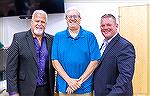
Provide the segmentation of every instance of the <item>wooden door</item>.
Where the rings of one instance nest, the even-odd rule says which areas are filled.
[[[149,96],[150,94],[150,87],[149,89],[150,83],[150,64],[149,66],[150,60],[150,55],[149,57],[150,51],[150,38],[149,40],[150,34],[149,26],[150,18],[149,20],[150,12],[149,8],[150,9],[149,5],[138,5],[134,6],[129,6],[119,7],[120,23],[120,34],[122,35],[130,41],[132,42],[135,48],[136,52],[136,56],[135,71],[133,81],[134,92],[134,96]]]

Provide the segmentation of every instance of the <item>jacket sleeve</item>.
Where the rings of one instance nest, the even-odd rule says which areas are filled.
[[[17,77],[18,79],[17,74],[18,64],[18,60],[19,48],[17,39],[16,35],[14,35],[12,43],[10,47],[9,46],[7,53],[8,51],[7,55],[8,54],[7,60],[6,71],[7,87],[7,91],[10,92],[18,92],[17,85]]]
[[[133,45],[129,43],[125,44],[127,45],[122,46],[122,47],[119,53],[118,52],[117,63],[119,74],[119,76],[117,78],[116,83],[112,88],[111,92],[107,95],[110,96],[119,96],[124,93],[128,90],[131,90],[127,88],[129,83],[133,82],[132,81],[133,76],[134,72],[135,56],[135,51]]]

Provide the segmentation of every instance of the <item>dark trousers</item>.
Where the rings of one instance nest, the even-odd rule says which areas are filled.
[[[46,85],[42,85],[44,86],[37,86],[36,89],[34,96],[50,96],[50,90],[48,86]]]

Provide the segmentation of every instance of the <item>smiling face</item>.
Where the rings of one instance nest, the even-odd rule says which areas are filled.
[[[46,15],[41,13],[35,13],[34,17],[32,18],[31,29],[33,33],[37,36],[41,36],[43,33],[45,29],[46,25]]]
[[[80,14],[77,10],[71,9],[73,10],[68,10],[66,14],[66,18],[67,24],[69,29],[73,31],[76,30],[78,30],[80,27],[80,23],[81,19]]]
[[[113,19],[115,18],[109,17],[105,17],[101,19],[101,23],[100,27],[102,34],[107,40],[114,36],[117,32],[118,24],[117,25],[116,20]]]

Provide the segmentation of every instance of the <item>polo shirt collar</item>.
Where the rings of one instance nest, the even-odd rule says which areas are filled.
[[[83,38],[84,36],[83,31],[84,31],[80,25],[80,30],[78,34],[74,39]],[[70,38],[74,38],[70,35],[68,28],[66,30],[66,37]]]

